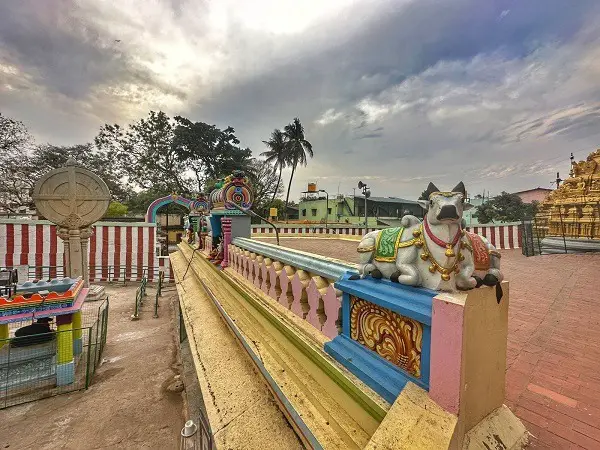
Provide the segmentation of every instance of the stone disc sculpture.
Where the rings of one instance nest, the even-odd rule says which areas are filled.
[[[35,185],[33,195],[38,211],[48,220],[66,229],[79,229],[87,227],[102,218],[110,204],[110,192],[103,180],[90,171],[82,167],[75,165],[75,161],[68,160],[66,167],[55,169],[44,175]]]
[[[89,284],[88,255],[88,240],[91,235],[91,225],[102,218],[108,208],[111,199],[110,192],[104,181],[92,172],[76,164],[73,159],[69,159],[64,167],[52,170],[46,174],[36,183],[33,193],[33,198],[40,214],[48,220],[57,225],[57,233],[65,242],[65,260],[66,276],[75,278],[79,276],[83,277],[86,288]]]

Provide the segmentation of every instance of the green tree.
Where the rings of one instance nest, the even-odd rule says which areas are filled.
[[[33,185],[28,173],[29,163],[29,152],[34,142],[25,125],[21,122],[4,116],[0,112],[0,209],[16,213],[21,206],[32,206],[30,191]]]
[[[493,205],[490,200],[489,202],[481,204],[477,209],[475,213],[473,213],[473,217],[477,218],[479,223],[484,224],[488,223],[493,222],[496,216],[496,212]]]
[[[126,215],[128,211],[128,207],[125,205],[119,202],[115,201],[111,201],[107,210],[104,217],[109,217],[107,218],[116,217],[122,217]]]
[[[537,202],[530,204],[523,203],[522,199],[516,194],[511,194],[503,191],[500,195],[493,198],[489,201],[479,206],[473,216],[477,218],[479,222],[483,224],[496,221],[501,222],[514,222],[533,217],[537,210]]]
[[[269,149],[260,155],[266,157],[266,162],[270,164],[274,164],[275,170],[278,170],[278,178],[277,185],[278,187],[281,179],[282,170],[286,165],[286,147],[287,145],[286,136],[280,129],[276,129],[271,133],[271,138],[267,141],[262,141]],[[274,189],[271,201],[273,203],[278,192]]]
[[[131,193],[126,203],[129,213],[137,216],[141,216],[145,215],[150,204],[158,198],[164,197],[171,194],[173,192],[171,191],[154,187],[149,189]]]
[[[20,151],[27,148],[33,141],[33,139],[29,133],[23,122],[12,119],[4,116],[0,113],[0,155],[5,155],[9,154],[14,155],[16,151]]]
[[[94,141],[98,150],[107,153],[115,161],[118,175],[126,180],[130,186],[146,190],[152,187],[182,194],[189,194],[189,189],[185,177],[186,164],[178,155],[173,146],[173,125],[170,118],[163,112],[150,111],[148,117],[130,125],[126,130],[117,125],[104,124]]]
[[[314,155],[311,143],[305,139],[304,130],[299,118],[295,118],[292,123],[288,124],[284,129],[284,133],[287,141],[286,150],[286,160],[292,168],[292,170],[286,196],[286,207],[285,216],[287,222],[287,207],[289,203],[289,198],[293,177],[298,164],[306,166],[308,157],[312,158]]]
[[[239,147],[240,142],[235,135],[233,127],[227,127],[224,131],[215,126],[200,122],[193,122],[186,118],[177,115],[175,119],[176,124],[173,139],[173,147],[179,159],[194,175],[194,190],[200,192],[207,189],[206,182],[210,179],[214,179],[228,175],[235,170],[247,171],[251,158],[251,149]]]
[[[273,169],[273,166],[265,160],[254,159],[250,165],[247,175],[251,184],[254,195],[254,201],[253,210],[264,217],[266,212],[268,216],[268,209],[273,202],[275,197],[283,192],[283,184],[277,174]]]
[[[75,159],[78,163],[92,171],[102,178],[106,183],[113,197],[120,201],[126,200],[128,195],[126,187],[116,173],[113,159],[105,152],[95,150],[91,144],[84,144],[69,146],[56,146],[49,144],[35,145],[33,140],[22,123],[0,115],[0,180],[0,207],[13,212],[17,211],[21,206],[34,207],[31,195],[32,190],[36,182],[49,170],[64,166],[69,157]]]
[[[113,198],[120,202],[125,202],[128,198],[131,191],[127,188],[118,174],[117,166],[114,161],[106,151],[95,150],[93,145],[88,143],[70,146],[56,146],[48,144],[36,146],[32,153],[28,163],[30,166],[29,170],[34,183],[44,174],[49,170],[54,168],[63,167],[69,158],[73,159],[79,164],[98,175],[107,185]]]

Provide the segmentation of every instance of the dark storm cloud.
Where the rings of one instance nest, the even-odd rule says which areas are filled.
[[[327,108],[348,105],[368,96],[377,95],[386,89],[443,61],[468,60],[478,55],[498,51],[508,58],[521,58],[532,52],[543,43],[568,40],[581,26],[582,22],[599,4],[593,0],[571,2],[567,0],[482,2],[478,0],[421,0],[404,6],[399,2],[397,7],[393,6],[374,24],[343,44],[323,52],[316,53],[258,78],[227,88],[211,101],[202,103],[202,110],[214,114],[221,120],[237,121],[244,127],[280,117],[291,117],[296,114],[311,118]],[[465,81],[465,74],[459,70],[438,74],[448,83]],[[503,19],[499,20],[501,12],[511,10]],[[493,78],[493,74],[487,73],[486,77]]]
[[[358,140],[363,139],[372,139],[381,137],[384,134],[382,133],[377,132],[373,132],[371,133],[367,133],[356,137],[354,138]]]
[[[313,92],[326,89],[322,97],[331,97],[331,89],[345,100],[352,101],[378,92],[426,69],[443,60],[468,60],[479,54],[501,50],[510,58],[526,56],[544,42],[568,40],[578,30],[591,11],[598,8],[598,2],[591,0],[572,2],[568,0],[501,0],[493,2],[482,2],[478,0],[419,0],[406,5],[399,2],[379,18],[378,22],[343,44],[287,66],[283,73],[273,73],[272,77],[289,81],[289,86],[310,85]],[[499,20],[500,13],[510,9],[510,14]],[[257,84],[270,84],[273,79],[269,79]],[[455,73],[455,78],[460,79],[460,73]],[[276,95],[281,95],[282,91],[277,90]],[[257,94],[262,91],[257,85]],[[291,95],[295,90],[288,90]]]
[[[306,119],[307,128],[319,155],[319,167],[305,170],[300,176],[308,180],[320,171],[343,171],[350,177],[366,173],[386,172],[375,183],[393,195],[396,189],[418,191],[406,175],[422,169],[423,161],[460,173],[466,163],[473,175],[493,186],[495,178],[501,186],[511,176],[520,176],[521,187],[542,182],[554,168],[530,172],[527,167],[537,166],[550,152],[553,158],[565,142],[537,144],[529,142],[520,147],[505,147],[515,139],[505,128],[520,113],[536,116],[538,108],[559,106],[540,99],[563,89],[574,97],[586,95],[560,84],[573,70],[580,56],[599,42],[597,35],[591,37],[587,47],[584,42],[560,55],[564,63],[550,61],[550,75],[544,72],[548,61],[573,40],[576,33],[598,16],[598,3],[590,1],[573,3],[559,0],[546,2],[499,2],[492,3],[469,1],[447,2],[416,2],[391,14],[345,44],[283,68],[270,75],[246,84],[243,88],[223,92],[208,109],[241,124],[240,130],[251,130],[246,136],[256,142],[257,129],[265,132],[264,120],[272,126],[282,117],[297,115]],[[356,106],[361,100],[370,99],[392,108],[397,97],[406,101],[408,114],[374,120],[385,125],[385,133],[377,133],[376,145],[365,130],[369,125],[366,109]],[[546,135],[581,132],[577,137],[598,135],[590,126],[596,115],[591,112],[548,122]],[[330,109],[340,114],[339,122],[320,129],[307,121]],[[500,169],[492,172],[480,171],[493,159]],[[530,159],[525,164],[511,164],[514,158]],[[400,161],[397,174],[393,174],[393,161]],[[488,109],[481,105],[489,100],[497,102]],[[262,114],[246,113],[245,106]],[[352,159],[342,157],[342,153],[355,155]],[[444,112],[436,103],[447,104]],[[533,129],[519,137],[524,140]],[[513,74],[524,79],[511,80]],[[527,88],[515,94],[521,85]]]
[[[73,14],[75,7],[70,1],[60,0],[46,0],[42,2],[30,0],[0,2],[0,46],[22,70],[28,73],[34,82],[49,90],[76,99],[86,98],[94,86],[116,82],[126,82],[157,88],[164,93],[183,98],[187,95],[177,87],[160,82],[148,71],[137,65],[130,56],[121,51],[119,42],[106,35],[91,22],[85,21]]]
[[[600,106],[596,106],[574,116],[563,117],[555,120],[542,135],[552,135],[556,134],[565,135],[571,135],[578,134],[585,130],[596,127],[600,124]]]
[[[378,10],[360,23],[347,24],[341,18],[313,26],[297,35],[274,35],[233,25],[214,46],[194,48],[205,38],[202,28],[189,17],[204,3],[181,0],[161,0],[143,7],[158,8],[169,22],[163,36],[151,29],[156,23],[136,22],[117,13],[97,19],[90,1],[83,17],[72,2],[64,0],[0,2],[0,55],[26,75],[3,75],[12,89],[27,90],[48,97],[56,93],[76,100],[63,108],[76,115],[85,109],[102,110],[107,121],[124,121],[123,106],[147,107],[147,90],[176,98],[179,102],[168,111],[222,126],[233,125],[243,144],[260,153],[264,139],[296,117],[300,117],[317,155],[307,168],[297,171],[297,185],[314,178],[350,189],[357,177],[368,179],[380,194],[404,196],[418,195],[427,179],[455,182],[458,175],[470,174],[472,184],[489,183],[498,189],[525,188],[542,182],[551,168],[544,162],[568,148],[568,138],[590,146],[599,132],[593,126],[599,116],[600,90],[595,85],[600,71],[597,67],[600,34],[594,26],[600,16],[600,3],[596,0],[450,0],[380,1],[371,3]],[[196,51],[182,52],[181,70],[211,50],[223,68],[215,79],[210,70],[185,83],[150,69],[161,64],[140,64],[140,57],[147,62],[159,62],[180,51],[181,41],[171,47],[129,47],[127,42],[117,43],[109,30],[113,21],[133,21],[126,24],[129,30],[151,33],[154,45],[180,32]],[[0,70],[0,100],[22,113],[19,118],[28,122],[27,109],[34,109],[33,95],[21,96],[2,92],[3,74]],[[118,92],[129,83],[137,89],[96,98],[94,91],[99,85]],[[55,136],[62,138],[70,125],[56,126]],[[361,17],[351,6],[347,15]],[[90,140],[100,123],[89,129]]]

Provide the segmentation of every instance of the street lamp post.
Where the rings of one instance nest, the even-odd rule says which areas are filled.
[[[322,192],[326,193],[327,198],[326,213],[326,232],[327,234],[328,226],[328,220],[329,210],[328,206],[329,202],[329,196],[328,192],[322,189],[320,189],[319,192]]]
[[[361,189],[363,194],[365,198],[365,233],[366,235],[368,224],[368,211],[367,200],[370,196],[371,194],[370,190],[366,184],[361,181],[359,181],[358,186],[359,189]]]

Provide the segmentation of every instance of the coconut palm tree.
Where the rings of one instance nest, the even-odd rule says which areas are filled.
[[[295,118],[292,123],[288,124],[284,129],[284,133],[287,139],[285,157],[288,165],[292,167],[292,171],[288,187],[285,205],[285,217],[287,223],[287,211],[291,186],[294,174],[298,164],[306,166],[307,162],[307,154],[311,159],[313,156],[313,152],[311,143],[305,139],[304,130],[299,118]]]
[[[282,170],[287,164],[286,157],[286,136],[281,130],[276,129],[271,133],[271,138],[267,141],[262,142],[270,149],[260,154],[266,158],[266,162],[270,164],[274,163],[275,169],[280,171],[276,187],[281,182]],[[277,189],[275,189],[271,203],[274,201],[277,194]]]

